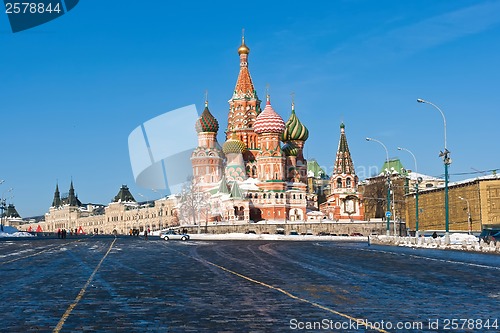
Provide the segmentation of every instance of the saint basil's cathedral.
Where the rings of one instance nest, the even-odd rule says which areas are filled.
[[[286,123],[272,107],[269,94],[266,98],[266,103],[263,110],[252,81],[248,66],[248,58],[250,50],[245,44],[243,36],[241,45],[238,49],[240,68],[233,95],[229,101],[228,124],[226,132],[226,140],[221,148],[217,141],[218,121],[209,111],[208,102],[205,102],[205,109],[195,124],[198,135],[198,146],[193,152],[191,158],[194,178],[202,190],[210,194],[212,212],[211,221],[258,221],[262,220],[285,221],[308,220],[307,209],[319,207],[313,202],[317,196],[308,194],[307,184],[308,180],[307,162],[303,155],[304,146],[309,134],[308,130],[297,116],[292,102],[291,115]],[[349,193],[357,189],[357,181],[348,149],[343,124],[339,148],[345,151],[341,154],[337,154],[336,168],[340,173],[344,185],[348,184],[352,191],[337,191],[337,177],[330,181],[333,190],[322,207],[324,218],[362,218],[361,204],[357,193]],[[347,215],[342,214],[341,202],[347,195]]]

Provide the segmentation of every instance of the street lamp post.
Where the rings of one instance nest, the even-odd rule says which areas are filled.
[[[416,208],[415,213],[416,221],[415,230],[416,228],[415,235],[415,236],[418,240],[419,236],[419,185],[422,180],[422,178],[418,176],[418,172],[417,161],[415,155],[409,150],[405,148],[399,147],[396,148],[399,150],[403,150],[411,154],[414,160],[415,170],[415,172],[417,175],[416,181],[414,186],[415,188],[415,204]]]
[[[467,213],[468,219],[469,235],[472,235],[472,222],[470,209],[470,205],[469,200],[460,196],[459,195],[459,199],[466,201],[467,205]]]
[[[448,244],[450,243],[449,234],[449,202],[448,187],[449,177],[448,170],[449,166],[452,162],[450,155],[450,151],[447,148],[446,123],[446,119],[444,114],[442,110],[437,106],[431,102],[421,99],[417,99],[417,103],[423,103],[431,105],[438,110],[441,114],[443,119],[444,127],[444,151],[440,151],[439,157],[443,158],[445,173],[445,233],[445,243]]]
[[[388,237],[390,234],[390,221],[391,201],[390,197],[391,191],[391,186],[390,171],[386,169],[387,185],[387,201],[386,222],[386,233]],[[378,143],[383,146],[386,152],[386,160],[387,168],[389,165],[389,157],[387,148],[381,141],[371,138],[367,137],[366,140],[369,141],[373,141]]]

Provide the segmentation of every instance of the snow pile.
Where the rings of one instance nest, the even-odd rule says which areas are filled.
[[[340,241],[367,241],[367,237],[357,236],[326,236],[304,235],[290,235],[268,234],[249,234],[237,233],[215,234],[193,234],[189,233],[191,240],[275,240],[298,241],[329,241],[333,240]]]
[[[375,244],[388,245],[403,246],[417,248],[440,249],[447,249],[469,251],[488,253],[500,253],[500,242],[494,242],[486,243],[482,240],[479,240],[476,236],[460,233],[449,234],[450,240],[449,244],[446,244],[445,236],[436,238],[428,237],[419,237],[418,239],[414,237],[375,236],[371,236],[370,239],[371,243]]]
[[[453,245],[461,245],[465,243],[466,244],[470,245],[479,242],[479,240],[476,236],[467,234],[455,233],[451,234],[450,235],[450,244]],[[441,237],[441,241],[444,242],[445,240],[445,236]]]
[[[31,234],[26,232],[19,232],[16,228],[9,226],[3,226],[4,230],[2,233],[0,230],[0,238],[11,237],[35,237]]]

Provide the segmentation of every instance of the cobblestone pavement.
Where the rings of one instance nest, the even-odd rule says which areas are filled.
[[[357,332],[443,332],[448,319],[469,319],[477,321],[452,332],[489,331],[484,327],[478,328],[479,321],[500,319],[498,282],[500,274],[500,256],[443,251],[404,249],[368,245],[364,243],[248,241],[164,241],[154,238],[97,236],[84,238],[12,240],[0,242],[0,271],[2,291],[0,300],[1,332],[278,332],[314,328],[326,331]],[[365,324],[356,324],[356,320],[367,320],[375,326],[368,330]],[[398,323],[405,323],[405,329],[397,329]],[[500,331],[490,326],[490,332]]]

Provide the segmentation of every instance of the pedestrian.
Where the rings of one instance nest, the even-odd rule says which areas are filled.
[[[145,229],[144,232],[144,236],[146,241],[148,238],[148,230]]]
[[[432,235],[432,238],[436,239],[438,236],[436,232],[435,231]]]
[[[59,228],[57,232],[58,239],[59,238],[61,238],[61,229]]]

